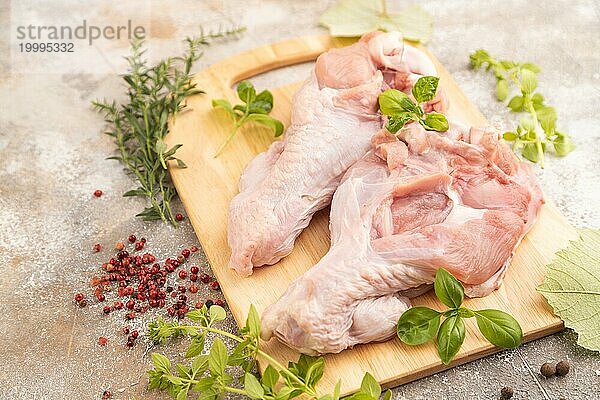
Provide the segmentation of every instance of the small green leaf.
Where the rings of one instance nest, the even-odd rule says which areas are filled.
[[[265,370],[262,375],[261,382],[264,387],[268,388],[273,389],[278,381],[280,376],[277,370],[274,368],[269,364]]]
[[[188,390],[187,388],[183,388],[178,394],[176,399],[179,400],[187,400],[188,396]]]
[[[502,60],[501,59],[500,64],[504,69],[509,70],[514,68],[518,65],[514,62],[509,60]]]
[[[397,326],[397,335],[402,342],[411,345],[418,345],[426,342],[432,339],[436,336],[440,323],[440,313],[432,309],[425,307],[412,307],[403,313],[400,317]]]
[[[274,118],[264,114],[249,114],[247,119],[266,126],[274,131],[275,138],[279,136],[284,132],[284,127],[282,123],[278,120]]]
[[[397,115],[388,117],[388,122],[386,128],[389,132],[394,133],[398,132],[401,128],[405,126],[405,124],[414,119],[413,114],[407,112],[403,112]]]
[[[408,95],[396,89],[388,89],[379,95],[379,103],[381,112],[385,115],[392,116],[396,116],[407,112],[416,114],[420,116],[422,115],[422,110],[412,101]]]
[[[381,394],[381,387],[375,379],[370,373],[366,372],[362,380],[361,385],[361,392],[368,394],[373,398],[378,399]]]
[[[457,315],[463,318],[472,318],[475,314],[475,312],[467,308],[461,307],[457,309]]]
[[[176,161],[179,168],[187,168],[187,166],[184,161],[178,158],[175,158]]]
[[[504,132],[503,137],[504,140],[509,141],[515,141],[517,137],[517,135],[515,132],[507,131],[508,132]]]
[[[528,115],[523,117],[520,120],[520,124],[522,128],[526,131],[531,132],[535,132],[536,128],[535,121],[534,123],[533,119]]]
[[[314,387],[319,382],[323,375],[324,371],[324,360],[321,356],[313,361],[309,366],[306,374],[305,379],[307,386]]]
[[[256,93],[255,89],[253,85],[250,81],[244,80],[239,83],[236,89],[239,97],[244,103],[249,104],[253,102],[256,98]]]
[[[192,340],[186,352],[185,357],[188,358],[194,357],[200,354],[204,349],[205,336],[206,335],[202,334],[200,335],[196,335]]]
[[[523,96],[519,95],[512,97],[507,106],[509,108],[514,112],[518,112],[523,111],[524,105],[524,101]]]
[[[218,394],[217,393],[214,389],[210,388],[207,389],[201,392],[198,398],[198,400],[214,400],[218,398]]]
[[[246,373],[244,379],[244,388],[249,397],[253,399],[262,399],[264,395],[264,390],[263,388],[255,376],[249,373]]]
[[[216,305],[212,305],[209,310],[209,313],[211,321],[218,322],[222,321],[226,319],[226,313],[224,309],[220,306]]]
[[[536,111],[538,120],[542,128],[546,134],[551,135],[555,132],[557,117],[556,111],[553,107],[545,106],[539,108]]]
[[[537,78],[536,74],[529,69],[521,69],[521,78],[522,92],[525,94],[532,94],[537,87]]]
[[[151,355],[154,366],[157,371],[160,371],[166,373],[166,374],[170,374],[171,368],[171,364],[168,358],[165,356],[161,354],[157,353],[152,353]]]
[[[431,112],[425,115],[425,119],[419,120],[420,124],[427,130],[431,131],[444,132],[449,129],[449,124],[447,120],[445,115],[440,113],[435,112]]]
[[[530,161],[534,163],[537,163],[540,159],[540,155],[537,147],[535,142],[529,142],[524,144],[521,153],[523,157]]]
[[[251,304],[248,315],[246,321],[246,328],[248,328],[250,336],[257,339],[260,337],[261,331],[261,327],[260,318],[256,309],[253,304]]]
[[[432,100],[435,96],[438,86],[439,81],[439,77],[431,76],[424,76],[419,78],[415,84],[412,89],[412,93],[418,104],[425,102]]]
[[[272,104],[270,104],[264,101],[256,100],[251,103],[249,110],[249,114],[267,114],[271,112],[272,108]]]
[[[439,268],[437,271],[435,276],[434,287],[435,294],[442,303],[451,308],[458,308],[462,304],[464,297],[464,289],[461,283],[451,274],[443,268]]]
[[[208,355],[200,355],[196,357],[195,357],[193,361],[192,362],[192,370],[195,375],[198,375],[202,373],[208,369]]]
[[[256,97],[255,101],[260,101],[265,102],[271,105],[271,107],[273,106],[274,102],[273,96],[271,92],[268,90],[263,90],[263,91],[259,93]]]
[[[557,137],[553,141],[553,145],[555,149],[557,155],[561,156],[565,156],[574,150],[576,146],[572,140],[567,136],[556,131]]]
[[[235,117],[235,114],[232,106],[230,102],[224,99],[214,99],[213,98],[212,103],[213,108],[221,108],[228,112],[228,114],[229,114]]]
[[[226,347],[220,338],[216,337],[210,350],[208,359],[209,369],[213,375],[218,376],[222,375],[224,371],[227,364],[228,355]]]
[[[522,64],[521,68],[528,70],[533,73],[536,74],[540,72],[542,72],[541,71],[540,67],[535,64],[531,63],[526,63]]]
[[[534,105],[541,106],[543,105],[544,98],[540,93],[536,93],[532,96],[531,100]]]
[[[144,196],[147,194],[141,189],[133,189],[135,190],[130,190],[124,193],[123,196],[123,197],[140,196]]]
[[[496,95],[498,100],[503,101],[508,97],[509,91],[508,83],[505,79],[501,79],[497,81],[496,88]]]
[[[487,309],[489,310],[480,310],[475,312],[478,327],[486,339],[491,343],[497,346],[505,348],[515,348],[521,344],[523,335],[522,330],[517,320],[507,313],[497,310]]]
[[[338,380],[334,388],[334,391],[332,396],[332,400],[339,400],[340,396],[341,388],[341,380],[342,379]]]
[[[441,324],[437,338],[437,345],[438,353],[442,361],[446,365],[450,363],[459,350],[463,343],[465,338],[465,326],[460,316],[455,316],[448,318]]]

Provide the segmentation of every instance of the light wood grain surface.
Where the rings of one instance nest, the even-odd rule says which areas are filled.
[[[249,278],[238,277],[227,265],[230,254],[226,239],[228,203],[238,193],[238,180],[246,164],[274,140],[271,131],[251,128],[242,130],[218,159],[213,156],[231,128],[231,122],[224,113],[211,107],[211,98],[222,98],[237,101],[232,85],[237,81],[277,68],[314,59],[329,48],[351,43],[324,36],[294,39],[258,48],[215,64],[196,75],[195,80],[207,93],[188,99],[189,109],[177,117],[168,140],[169,144],[184,143],[178,154],[188,165],[187,169],[170,168],[171,174],[179,194],[210,263],[218,279],[235,319],[243,325],[250,304],[254,304],[260,312],[279,298],[290,282],[317,262],[329,249],[328,209],[318,212],[309,226],[298,238],[292,254],[274,266],[260,268]],[[546,204],[542,208],[539,220],[518,248],[501,288],[486,298],[467,300],[466,305],[474,309],[493,308],[505,310],[517,318],[523,329],[526,342],[562,330],[562,324],[535,288],[541,282],[545,267],[555,252],[575,236],[575,231],[552,205]],[[462,348],[450,366],[442,365],[432,343],[416,347],[405,346],[396,339],[384,343],[361,345],[337,355],[326,355],[326,371],[318,390],[324,393],[330,391],[337,380],[342,378],[342,393],[349,393],[358,389],[364,372],[369,371],[385,386],[392,386],[414,380],[461,363],[476,359],[499,350],[485,341],[477,329],[473,319],[467,322],[467,337]],[[449,96],[451,116],[473,125],[485,124],[486,120],[477,107],[469,101],[443,66],[430,54],[439,72],[442,86]],[[273,116],[289,125],[291,98],[299,83],[271,89],[275,100]],[[299,355],[273,339],[263,347],[282,361],[296,359]],[[412,303],[440,308],[430,293],[415,299]]]

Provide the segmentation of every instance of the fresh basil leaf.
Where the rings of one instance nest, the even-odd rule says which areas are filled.
[[[383,399],[381,400],[391,400],[392,396],[392,392],[389,388],[385,393]]]
[[[463,318],[470,318],[474,316],[475,315],[474,311],[471,310],[463,307],[459,307],[456,314]]]
[[[205,334],[195,335],[191,342],[186,352],[185,357],[188,358],[195,357],[201,353],[204,349],[205,339]]]
[[[385,115],[392,116],[399,115],[407,111],[402,107],[401,103],[403,99],[409,99],[408,95],[396,89],[388,89],[379,95],[378,99],[381,112]]]
[[[521,69],[521,80],[522,92],[525,94],[532,94],[537,87],[537,78],[536,74],[529,69]]]
[[[232,106],[230,102],[224,99],[213,99],[212,102],[212,106],[215,108],[219,108],[219,107],[223,109],[233,116],[235,116],[235,114]]]
[[[262,386],[254,375],[250,373],[246,373],[244,379],[244,388],[249,397],[253,399],[262,399],[264,396],[264,390]]]
[[[265,101],[260,100],[256,100],[251,103],[251,104],[249,108],[249,113],[252,114],[267,114],[271,112],[272,110],[272,104],[269,103]]]
[[[199,375],[201,374],[208,369],[208,355],[200,355],[196,357],[195,357],[193,361],[192,362],[192,371],[195,375]]]
[[[431,131],[444,132],[449,129],[449,125],[445,115],[440,113],[432,112],[425,115],[425,119],[420,119],[419,122],[425,129]]]
[[[532,72],[533,73],[537,74],[538,73],[541,71],[541,68],[535,64],[531,63],[525,63],[521,65],[521,68]]]
[[[283,124],[278,120],[271,117],[267,115],[261,114],[249,114],[247,119],[266,126],[270,128],[274,131],[274,136],[277,137],[283,133],[284,129]]]
[[[140,196],[145,196],[146,194],[144,190],[140,188],[140,189],[129,190],[123,194],[123,197]]]
[[[517,95],[512,98],[509,102],[507,106],[509,108],[514,112],[519,112],[523,110],[524,106],[524,101],[523,96]]]
[[[536,106],[542,106],[543,104],[544,98],[540,93],[536,93],[532,96],[531,100],[535,107]]]
[[[246,326],[248,329],[250,336],[257,339],[260,337],[261,331],[260,318],[256,309],[254,305],[251,304],[248,315],[246,321]]]
[[[218,322],[222,321],[226,319],[226,314],[225,310],[221,307],[217,305],[212,305],[209,310],[209,313],[211,321]]]
[[[212,389],[214,386],[216,379],[216,378],[210,376],[206,376],[199,379],[199,382],[195,385],[194,386],[194,390],[201,392],[207,391]]]
[[[507,131],[508,132],[504,132],[503,137],[504,140],[509,141],[515,141],[517,137],[517,135],[515,132]]]
[[[176,369],[178,373],[182,378],[189,379],[191,378],[191,371],[185,365],[178,363],[176,365]]]
[[[338,400],[340,399],[341,385],[341,380],[342,379],[338,380],[335,386],[332,398],[332,400]]]
[[[426,342],[434,338],[437,334],[440,323],[440,313],[432,309],[425,307],[412,307],[403,313],[400,317],[397,326],[397,335],[402,342],[411,345],[418,345]]]
[[[151,355],[154,366],[157,371],[160,371],[166,374],[170,374],[171,368],[171,364],[168,358],[165,356],[161,354],[157,353],[152,353]]]
[[[274,101],[273,96],[271,92],[267,90],[263,90],[263,91],[259,93],[256,97],[255,101],[260,101],[268,103],[271,107],[272,108]]]
[[[226,347],[220,338],[216,337],[213,342],[212,346],[209,352],[208,362],[210,371],[213,376],[221,376],[223,373],[227,364],[228,356]]]
[[[243,102],[247,104],[251,104],[256,98],[256,93],[255,89],[253,85],[250,81],[244,80],[238,84],[237,89],[236,89],[239,97]]]
[[[521,327],[516,319],[507,313],[499,310],[488,309],[486,310],[480,310],[475,312],[477,324],[481,332],[489,342],[499,347],[508,348],[515,348],[521,344],[523,335]]]
[[[508,97],[509,91],[508,83],[505,79],[501,79],[497,81],[496,88],[496,95],[498,100],[503,101]]]
[[[209,388],[201,392],[198,398],[198,400],[215,400],[219,397],[218,396],[217,392],[213,389],[209,387]]]
[[[401,128],[405,126],[407,122],[413,120],[413,115],[407,112],[403,112],[397,115],[388,117],[388,123],[386,124],[386,128],[389,132],[394,133],[398,132]]]
[[[437,338],[437,349],[441,359],[444,364],[449,364],[458,352],[464,341],[465,337],[465,326],[461,316],[454,316],[449,318],[448,318],[441,324]]]
[[[439,81],[439,77],[431,76],[424,76],[419,78],[415,84],[412,89],[412,93],[418,104],[432,100],[435,96],[438,86]]]
[[[509,70],[514,68],[518,65],[514,62],[509,60],[502,60],[501,59],[500,64],[504,69]]]
[[[551,135],[555,132],[557,117],[556,110],[552,107],[544,106],[537,109],[536,111],[538,120],[542,128],[546,134]]]
[[[312,388],[317,384],[322,377],[324,372],[324,358],[320,357],[314,360],[309,366],[307,372],[305,376],[305,381],[307,385]]]
[[[575,149],[575,143],[567,136],[561,133],[557,132],[557,137],[553,141],[553,145],[555,149],[557,155],[561,156],[565,156]]]
[[[442,303],[451,308],[458,308],[462,304],[464,297],[464,289],[461,283],[451,274],[443,268],[439,268],[437,271],[435,276],[434,287],[435,294]]]
[[[370,373],[366,372],[362,380],[360,388],[361,392],[365,393],[376,399],[378,399],[381,394],[381,387],[375,379]]]
[[[262,375],[261,382],[263,386],[272,390],[275,386],[278,381],[280,376],[278,371],[269,364],[265,370]]]
[[[534,132],[535,134],[536,126],[534,120],[528,115],[529,116],[525,116],[520,119],[520,125],[525,131],[530,132]],[[533,136],[532,139],[534,138]]]
[[[534,163],[537,163],[540,159],[540,155],[537,146],[535,142],[529,142],[524,144],[521,153],[523,157],[530,161]]]
[[[188,396],[188,388],[182,388],[182,389],[177,395],[176,400],[187,400]]]

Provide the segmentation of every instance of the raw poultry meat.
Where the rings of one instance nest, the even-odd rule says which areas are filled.
[[[282,141],[275,142],[263,153],[250,162],[240,180],[240,192],[230,203],[228,230],[228,241],[232,251],[229,265],[243,276],[251,275],[253,267],[275,263],[290,253],[296,238],[309,223],[313,214],[328,205],[343,173],[369,150],[371,137],[382,125],[377,103],[379,93],[391,87],[409,91],[420,75],[436,75],[435,68],[427,56],[415,48],[404,44],[398,32],[385,33],[375,32],[364,35],[359,42],[348,47],[328,51],[318,58],[313,73],[293,97],[291,123]],[[444,97],[439,96],[424,106],[443,111],[446,105]]]
[[[543,202],[542,193],[529,166],[519,161],[493,128],[471,129],[455,124],[445,133],[427,132],[415,123],[399,132],[398,139],[384,130],[374,136],[372,150],[348,170],[334,196],[331,211],[331,249],[312,269],[294,281],[280,299],[263,313],[263,338],[267,339],[274,335],[293,348],[308,354],[335,353],[360,343],[386,340],[393,336],[398,318],[410,305],[410,298],[429,289],[438,268],[444,267],[462,281],[469,297],[484,296],[499,287],[514,250],[533,223]]]

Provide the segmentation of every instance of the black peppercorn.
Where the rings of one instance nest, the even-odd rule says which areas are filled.
[[[552,363],[547,362],[542,365],[540,369],[540,373],[545,377],[548,378],[556,374],[556,368],[554,364]]]
[[[503,387],[501,391],[501,397],[503,400],[507,400],[512,398],[514,393],[513,389],[510,387]]]
[[[568,374],[570,369],[570,365],[568,361],[564,360],[559,362],[558,362],[556,366],[556,375],[559,376],[564,376]]]

